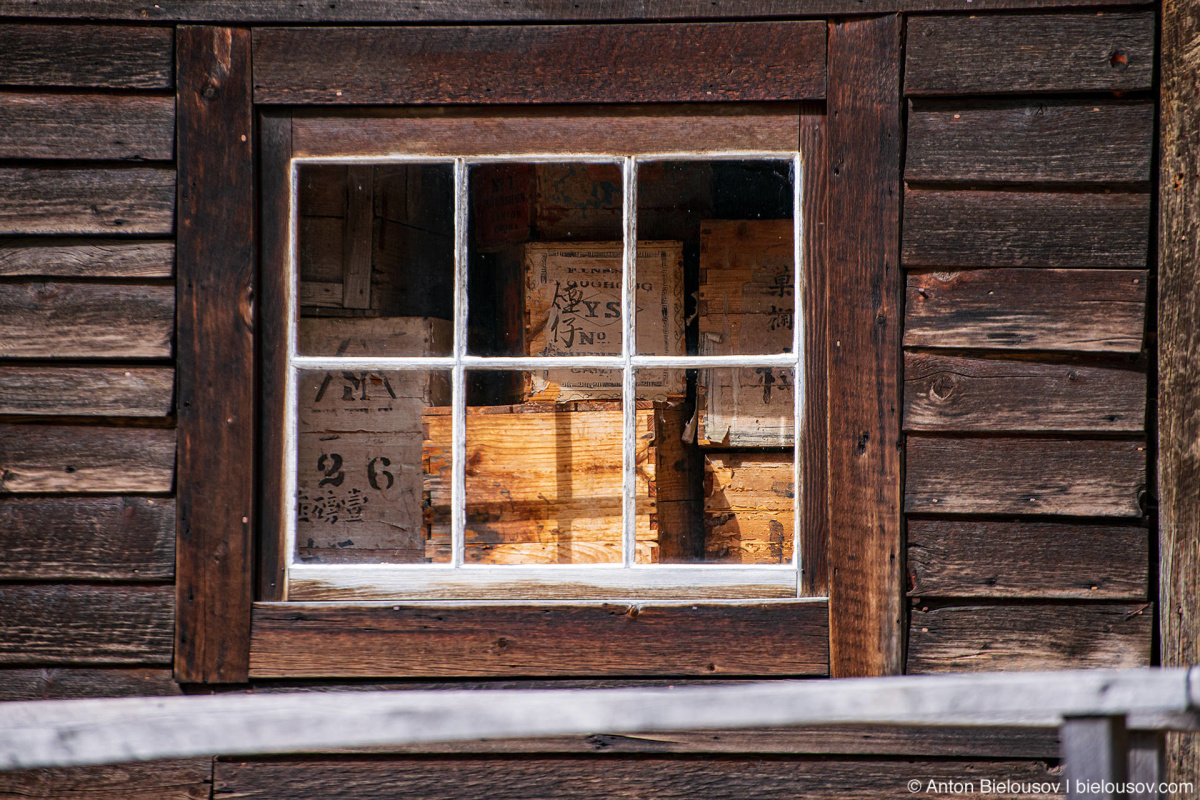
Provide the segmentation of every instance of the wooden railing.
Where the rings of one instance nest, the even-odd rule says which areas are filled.
[[[1057,727],[1060,731],[1067,798],[1147,798],[1196,796],[1193,789],[1165,786],[1163,733],[1200,729],[1200,668],[951,675],[759,683],[666,689],[389,691],[385,692],[250,694],[0,703],[0,769],[94,764],[178,757],[319,752],[342,748],[495,738],[601,733],[624,734],[701,729],[840,724]]]

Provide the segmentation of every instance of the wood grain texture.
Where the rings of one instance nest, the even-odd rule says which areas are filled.
[[[317,677],[567,675],[736,675],[764,674],[826,675],[828,670],[828,624],[826,603],[813,602],[728,605],[633,606],[629,605],[349,606],[259,603],[255,605],[251,657],[251,677]]]
[[[905,354],[904,429],[910,431],[964,432],[1093,432],[1138,433],[1145,429],[1147,375],[1137,366],[1093,366],[1072,361],[1052,362],[952,356],[910,352]]]
[[[175,105],[172,98],[140,95],[81,94],[77,95],[48,95],[0,93],[0,113],[8,123],[0,131],[0,157],[18,159],[170,160],[173,154]]]
[[[211,794],[212,759],[199,758],[99,766],[19,770],[0,773],[0,800],[55,800],[72,797],[86,797],[98,800],[207,800]]]
[[[127,278],[168,278],[172,276],[174,263],[174,243],[170,241],[156,241],[109,239],[70,239],[56,237],[52,238],[16,238],[0,239],[0,277],[32,276],[94,278],[116,277]]]
[[[1076,525],[1055,522],[997,521],[909,520],[907,526],[907,557],[910,596],[947,597],[1079,599],[1144,601],[1148,599],[1149,533],[1145,527],[1130,525]]]
[[[905,90],[909,95],[934,95],[1041,92],[1127,91],[1151,88],[1153,74],[1155,18],[1151,11],[1038,15],[1004,15],[913,17],[908,30]]]
[[[170,580],[174,574],[174,532],[175,502],[170,499],[130,497],[107,497],[103,498],[0,498],[0,550],[5,554],[0,566],[0,580],[114,580],[135,581]]]
[[[579,800],[602,797],[624,800],[647,797],[676,799],[702,796],[707,800],[792,800],[797,797],[814,800],[854,797],[863,800],[892,800],[909,780],[974,780],[978,787],[980,777],[1029,783],[1061,780],[1044,763],[1025,761],[848,761],[793,759],[754,760],[730,756],[700,759],[574,758],[567,757],[512,760],[466,759],[330,759],[216,762],[213,797],[284,800],[318,797],[334,800],[365,800],[418,797],[428,800],[513,800],[536,797],[540,800]],[[921,796],[951,798],[953,794],[933,792]]]
[[[168,234],[172,232],[174,217],[175,171],[169,168],[145,167],[78,169],[31,167],[0,167],[0,234]]]
[[[174,590],[169,586],[98,586],[82,584],[0,584],[0,664],[37,664],[41,663],[74,664],[165,664],[171,659]]]
[[[241,682],[246,680],[253,581],[252,524],[254,517],[255,382],[254,303],[255,288],[254,177],[249,31],[223,28],[181,27],[177,33],[179,188],[179,234],[177,240],[178,375],[179,397],[177,596],[175,671],[180,682]]]
[[[938,103],[919,100],[911,104],[908,119],[905,177],[907,181],[1051,182],[1144,183],[1150,181],[1155,113],[1153,102],[1117,103],[1094,101],[1021,101],[1005,102]]]
[[[8,358],[165,358],[171,355],[175,300],[170,286],[126,284],[90,284],[47,282],[14,282],[0,284],[0,356]]]
[[[94,667],[90,668],[50,667],[10,668],[0,669],[0,702],[16,701],[118,697],[171,696],[183,694],[181,688],[173,681],[170,669],[142,667]]]
[[[1144,440],[953,439],[909,436],[907,442],[905,510],[910,513],[950,513],[1136,517],[1142,514],[1140,502],[1146,488],[1146,456]]]
[[[899,265],[900,83],[900,42],[903,26],[896,16],[839,23],[830,28],[830,91],[827,122],[829,220],[872,219],[871,226],[836,225],[827,231],[828,294],[839,300],[830,306],[828,324],[830,547],[831,673],[834,677],[897,674],[903,670],[901,543],[900,375],[901,285]]]
[[[55,493],[165,493],[172,489],[175,455],[175,431],[167,429],[112,428],[68,426],[2,424],[0,428],[0,494]]]
[[[702,102],[821,99],[825,93],[825,24],[811,22],[758,22],[736,25],[690,22],[671,26],[629,25],[574,27],[334,28],[255,29],[254,35],[254,99],[256,103],[372,104],[543,103]]]
[[[911,617],[907,673],[972,672],[1141,667],[1150,666],[1153,609],[1151,604],[1051,604],[1010,606],[958,606],[913,610]]]
[[[172,30],[168,27],[138,27],[126,26],[16,24],[0,24],[0,85],[87,87],[119,89],[163,89],[172,87]],[[21,15],[15,8],[7,7],[4,15]],[[36,4],[31,4],[25,11],[36,12]]]
[[[166,417],[171,411],[175,370],[164,367],[117,367],[113,368],[0,366],[0,414],[31,415],[139,417]]]
[[[1015,350],[1134,353],[1142,351],[1148,272],[1136,270],[1103,270],[987,269],[957,272],[912,272],[908,273],[904,344],[911,347],[976,348]]]
[[[1145,268],[1147,261],[1150,221],[1149,194],[1030,193],[1026,192],[911,190],[905,191],[903,260],[905,266],[956,267],[1054,267]]]

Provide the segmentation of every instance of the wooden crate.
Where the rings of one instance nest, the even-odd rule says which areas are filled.
[[[794,469],[792,453],[730,452],[705,454],[704,499],[705,562],[753,564],[776,564],[789,562],[792,558],[794,542]]]
[[[795,317],[793,222],[789,220],[707,220],[701,227],[699,311],[699,343],[701,355],[742,355],[792,352]],[[794,371],[777,368],[702,370],[699,379],[698,441],[702,445],[738,447],[771,447],[794,445]]]
[[[422,445],[421,414],[426,407],[448,403],[450,395],[449,372],[396,370],[302,371],[297,386],[297,553],[301,560],[332,563],[385,562],[411,563],[424,560]],[[413,355],[412,344],[444,341],[450,334],[450,324],[441,320],[394,318],[354,320],[336,319],[304,319],[300,339],[316,352],[350,355],[382,354],[391,342],[404,341],[403,353]]]

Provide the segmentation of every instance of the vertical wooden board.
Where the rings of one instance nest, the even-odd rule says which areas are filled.
[[[173,85],[172,54],[173,30],[169,27],[141,27],[67,24],[62,25],[0,24],[0,85],[90,87],[124,89],[169,89]]]
[[[181,27],[177,32],[179,192],[179,233],[177,241],[177,272],[179,410],[177,594],[175,669],[178,680],[193,682],[238,682],[247,680],[250,610],[253,593],[251,521],[254,517],[255,381],[254,337],[255,249],[249,31],[223,28]]]
[[[363,309],[371,308],[372,240],[374,174],[374,168],[368,165],[352,165],[347,168],[347,208],[342,253],[343,306],[347,308]]]
[[[692,563],[704,560],[703,523],[703,466],[701,453],[687,435],[688,425],[694,414],[693,404],[684,402],[654,404],[655,486],[658,536],[658,560],[663,563]]]
[[[913,16],[907,39],[905,90],[908,95],[929,95],[1040,92],[1134,91],[1152,88],[1154,62],[1155,16],[1153,11],[1095,13],[987,15]]]
[[[28,167],[0,167],[0,234],[172,234],[175,212],[176,173],[173,169],[161,167],[96,168],[91,169]]]
[[[901,276],[899,267],[900,127],[900,42],[903,30],[901,18],[890,16],[839,23],[830,27],[829,48],[830,80],[827,127],[829,220],[837,223],[827,231],[828,289],[831,299],[829,322],[830,640],[830,670],[833,677],[897,674],[903,670],[900,417],[900,384]]]
[[[175,109],[173,98],[156,96],[87,94],[75,95],[49,95],[0,93],[0,115],[7,123],[0,131],[0,157],[18,159],[171,160],[174,150],[174,131]]]
[[[165,417],[171,412],[174,380],[174,369],[163,367],[74,368],[70,367],[18,367],[0,366],[0,414],[103,416],[126,417]]]
[[[103,239],[23,238],[0,239],[0,277],[43,276],[92,278],[116,277],[125,278],[168,278],[172,276],[174,265],[174,241]]]
[[[54,799],[85,796],[97,800],[209,800],[211,792],[212,758],[198,758],[182,760],[163,760],[141,763],[80,767],[17,770],[0,773],[0,800],[28,800],[32,798]]]
[[[0,494],[58,493],[67,494],[92,493],[116,494],[125,493],[164,493],[172,490],[174,473],[176,432],[170,429],[12,424],[1,424],[0,429]]]

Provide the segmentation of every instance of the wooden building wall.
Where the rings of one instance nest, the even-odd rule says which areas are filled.
[[[902,240],[905,297],[903,416],[909,624],[908,672],[1147,665],[1153,661],[1156,544],[1153,518],[1154,315],[1145,313],[1155,287],[1151,255],[1155,12],[1145,10],[909,16],[904,66],[906,130]],[[0,458],[0,700],[180,694],[171,672],[174,632],[175,298],[174,271],[175,167],[174,32],[169,25],[8,22],[0,23]],[[1005,731],[770,730],[635,737],[595,736],[311,758],[189,760],[113,767],[0,773],[0,797],[271,798],[694,796],[701,785],[706,797],[895,797],[908,777],[1041,780],[1057,775],[1054,733]],[[334,683],[276,683],[234,690],[330,689]],[[436,685],[526,687],[534,681]],[[371,687],[428,688],[424,683],[394,682]]]

